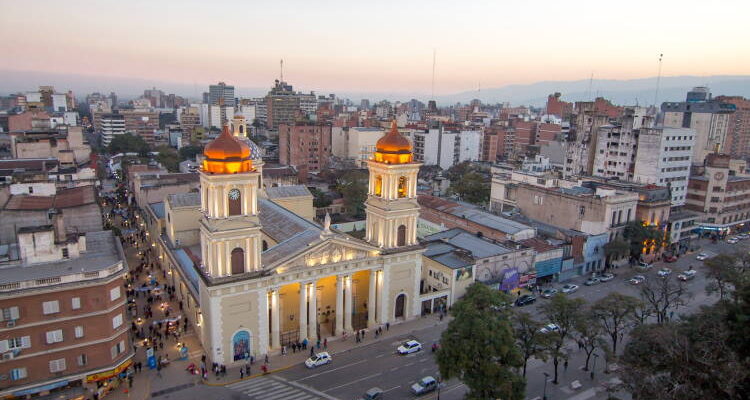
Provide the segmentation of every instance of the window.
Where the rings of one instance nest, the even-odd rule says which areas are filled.
[[[0,321],[10,321],[17,320],[19,317],[19,310],[17,306],[13,306],[13,307],[4,308],[0,310]]]
[[[43,302],[43,314],[47,315],[50,314],[58,313],[60,311],[59,308],[59,301],[55,300],[51,301]],[[118,289],[119,291],[119,286]]]
[[[627,211],[626,222],[629,222],[631,218],[631,209],[628,209]]]
[[[63,331],[61,330],[56,330],[54,331],[50,331],[46,332],[46,336],[47,344],[52,344],[60,342],[64,341],[63,340]]]
[[[28,190],[29,194],[33,194],[34,192],[33,187],[31,186],[29,186]]]
[[[78,356],[77,357],[77,362],[78,366],[85,366],[87,363],[87,358],[86,354],[82,354]]]
[[[115,316],[112,321],[113,327],[113,329],[116,329],[123,325],[123,319],[122,314],[119,314]]]
[[[64,358],[61,359],[53,360],[52,359],[49,363],[50,372],[53,373],[64,371],[66,368],[66,363]]]
[[[76,310],[81,308],[81,304],[80,297],[73,297],[71,300],[71,306],[73,310]]]
[[[110,292],[110,297],[111,301],[114,301],[120,298],[121,293],[120,292],[120,287],[118,286],[116,287],[111,289]]]
[[[25,367],[18,367],[20,368],[15,368],[10,371],[10,375],[12,381],[13,379],[14,381],[23,379],[27,377],[27,371]]]
[[[69,258],[69,253],[68,248],[63,248],[61,249],[62,253],[62,257],[66,259]]]
[[[80,338],[84,336],[84,333],[83,326],[77,326],[74,328],[75,338]]]
[[[115,358],[119,355],[125,351],[125,343],[124,341],[120,341],[120,342],[111,348],[111,358]]]
[[[585,206],[580,206],[579,209],[579,213],[581,216],[585,215]]]

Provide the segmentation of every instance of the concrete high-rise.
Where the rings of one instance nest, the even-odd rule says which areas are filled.
[[[223,82],[219,82],[218,84],[209,86],[208,99],[210,105],[231,106],[233,107],[235,104],[235,91],[234,86],[228,85]]]

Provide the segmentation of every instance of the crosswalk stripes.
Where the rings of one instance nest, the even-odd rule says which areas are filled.
[[[288,384],[272,379],[265,377],[259,377],[253,379],[242,381],[227,385],[226,387],[232,390],[242,393],[250,399],[257,400],[311,400],[320,399],[320,397]]]

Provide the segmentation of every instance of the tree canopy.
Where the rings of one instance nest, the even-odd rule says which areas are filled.
[[[435,356],[443,379],[459,377],[469,389],[466,399],[487,399],[520,400],[524,398],[525,379],[517,373],[523,365],[523,359],[515,342],[509,314],[506,310],[509,300],[501,292],[493,290],[482,284],[476,283],[469,287],[465,296],[455,303],[451,311],[454,317],[441,337],[441,345]]]
[[[364,203],[367,198],[367,194],[368,174],[362,171],[357,170],[353,171],[349,171],[337,179],[336,190],[342,195],[348,215],[355,218],[360,218],[364,217]]]
[[[115,135],[109,145],[108,152],[112,154],[132,152],[137,153],[142,156],[146,156],[149,151],[149,146],[142,137],[128,133],[119,135]]]
[[[195,160],[196,155],[203,153],[203,147],[198,145],[188,145],[183,147],[179,149],[179,154],[181,161],[191,160]]]

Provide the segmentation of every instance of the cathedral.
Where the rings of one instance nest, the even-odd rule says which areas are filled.
[[[361,329],[407,320],[420,314],[419,295],[423,247],[419,245],[416,234],[419,211],[416,188],[419,163],[414,162],[411,143],[399,133],[395,124],[377,143],[373,158],[367,162],[369,173],[368,197],[366,201],[366,232],[364,241],[331,229],[328,215],[322,226],[271,200],[262,186],[262,164],[253,145],[242,140],[244,123],[235,121],[234,127],[225,126],[223,132],[203,150],[205,158],[200,173],[200,192],[168,196],[164,204],[166,217],[159,232],[158,253],[185,304],[184,314],[194,326],[211,361],[227,365],[240,362],[250,355],[257,357],[280,350],[281,346],[306,339],[311,342]]]

